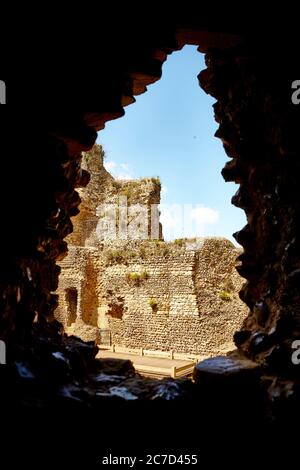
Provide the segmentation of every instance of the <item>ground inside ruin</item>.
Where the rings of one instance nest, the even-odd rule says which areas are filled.
[[[142,375],[148,377],[155,377],[159,378],[168,377],[192,376],[195,364],[195,361],[172,359],[140,355],[136,354],[112,352],[108,350],[100,350],[96,357],[100,359],[103,358],[108,358],[127,359],[131,361],[136,371]],[[204,355],[202,359],[206,358]]]

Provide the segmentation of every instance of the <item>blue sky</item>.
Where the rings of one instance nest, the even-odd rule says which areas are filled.
[[[199,53],[195,46],[185,46],[183,50],[172,54],[164,64],[162,78],[154,84],[149,86],[147,92],[135,98],[137,102],[125,108],[125,117],[106,123],[106,128],[99,133],[97,141],[103,145],[107,157],[105,163],[106,168],[117,178],[133,178],[159,176],[162,183],[162,220],[166,239],[179,238],[183,236],[223,236],[236,243],[231,234],[243,227],[246,221],[243,211],[231,205],[230,199],[239,187],[233,183],[225,183],[220,172],[228,158],[219,139],[213,137],[218,125],[214,120],[212,106],[214,99],[208,95],[198,86],[197,74],[205,68],[204,55]],[[181,215],[184,210],[187,215],[184,223]]]

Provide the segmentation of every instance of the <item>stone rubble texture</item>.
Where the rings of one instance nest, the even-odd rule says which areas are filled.
[[[100,328],[109,330],[112,344],[118,346],[204,355],[212,355],[234,349],[232,338],[246,316],[247,309],[238,297],[243,281],[235,269],[237,255],[241,253],[230,241],[220,238],[190,239],[167,242],[160,240],[144,240],[98,239],[96,228],[100,218],[95,215],[100,204],[117,204],[120,196],[127,194],[128,211],[133,204],[151,205],[160,203],[160,184],[148,179],[125,181],[115,180],[104,168],[101,146],[96,146],[84,155],[84,167],[92,174],[88,187],[79,191],[83,208],[73,221],[74,231],[68,238],[68,256],[60,263],[61,271],[58,292],[60,303],[54,315],[65,327],[66,331],[88,341],[93,340],[101,344]],[[76,314],[71,314],[68,293],[70,289],[76,290],[77,296]],[[120,259],[109,259],[110,253],[118,253]],[[228,300],[220,298],[224,292],[228,294]],[[156,302],[155,308],[150,307],[151,300]],[[132,275],[138,278],[129,279]]]

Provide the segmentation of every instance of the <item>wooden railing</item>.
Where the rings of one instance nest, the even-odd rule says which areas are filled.
[[[149,350],[142,348],[131,348],[114,345],[110,346],[101,344],[98,346],[100,350],[106,350],[122,354],[127,354],[152,357],[161,358],[180,360],[184,360],[198,362],[203,360],[210,356],[206,355],[197,355],[186,353],[179,353],[172,351]]]

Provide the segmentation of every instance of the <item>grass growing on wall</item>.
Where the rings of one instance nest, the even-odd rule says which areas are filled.
[[[232,299],[232,293],[228,291],[224,290],[223,290],[219,292],[219,298],[224,301],[231,301]]]
[[[149,275],[148,271],[145,271],[145,270],[140,273],[136,272],[128,272],[126,273],[126,277],[127,281],[131,281],[136,285],[140,285],[141,282],[145,280],[149,279]]]
[[[153,309],[151,310],[157,310],[158,304],[157,300],[154,298],[150,298],[148,302],[149,306]]]

